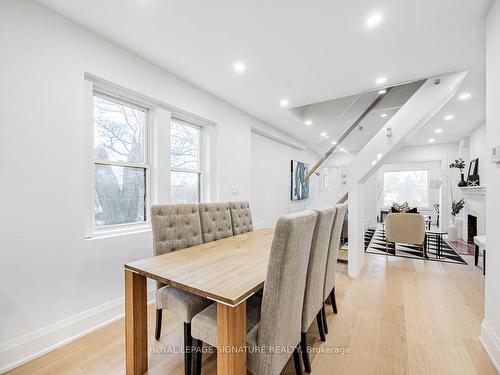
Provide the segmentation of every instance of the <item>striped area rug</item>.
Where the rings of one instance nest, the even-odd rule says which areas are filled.
[[[437,242],[431,237],[427,251],[428,255],[428,260],[460,264],[467,264],[460,256],[446,241],[442,240],[442,248],[441,257],[437,257]],[[365,252],[376,254],[386,255],[386,244],[384,231],[381,229],[368,229],[365,233]],[[389,243],[388,248],[388,255],[395,256],[417,259],[425,259],[422,252],[419,247],[415,245],[397,244]]]

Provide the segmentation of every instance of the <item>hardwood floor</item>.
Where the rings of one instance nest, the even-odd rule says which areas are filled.
[[[311,327],[308,338],[312,347],[326,352],[311,355],[314,374],[497,374],[478,340],[483,313],[484,297],[484,279],[480,269],[472,265],[468,266],[367,254],[365,267],[361,275],[354,280],[346,276],[346,264],[339,264],[336,290],[339,313],[334,316],[330,305],[326,307],[330,330],[326,343],[320,343],[315,323]],[[66,374],[70,375],[93,374],[123,374],[125,366],[123,319],[14,370],[9,374]],[[148,312],[150,356],[149,374],[183,374],[183,358],[181,353],[165,353],[165,349],[171,345],[179,352],[183,336],[183,324],[170,313],[164,311],[162,335],[160,342],[154,341],[154,309],[151,305]],[[204,355],[203,374],[215,375],[215,355]],[[294,374],[293,364],[290,360],[283,374]],[[346,354],[338,354],[342,350],[348,350]],[[471,263],[473,257],[464,257]]]

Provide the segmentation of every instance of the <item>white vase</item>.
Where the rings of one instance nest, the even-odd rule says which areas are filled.
[[[456,241],[458,237],[458,231],[457,227],[455,223],[455,216],[452,215],[450,223],[448,227],[448,240],[451,241]]]
[[[463,240],[463,219],[459,217],[456,217],[455,222],[455,224],[457,228],[457,239],[459,240]]]

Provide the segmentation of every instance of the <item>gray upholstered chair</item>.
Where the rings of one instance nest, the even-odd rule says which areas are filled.
[[[231,221],[231,215],[228,202],[218,202],[216,203],[201,203],[198,205],[200,214],[202,237],[204,243],[213,241],[233,236],[233,231]]]
[[[330,298],[334,313],[337,313],[337,308],[335,296],[335,284],[338,253],[340,246],[340,239],[344,223],[344,219],[347,209],[347,204],[338,204],[336,207],[336,212],[331,232],[325,276],[323,300],[326,301],[329,296]],[[323,317],[325,333],[328,333],[328,326],[324,306],[322,311]]]
[[[279,374],[289,359],[293,348],[294,363],[297,374],[301,374],[300,358],[298,350],[301,334],[301,313],[303,302],[310,248],[317,215],[313,210],[307,210],[302,212],[283,216],[278,220],[273,239],[262,300],[253,297],[247,300],[247,343],[249,347],[262,348],[266,350],[247,350],[248,368],[253,375],[272,375]],[[217,346],[217,311],[216,304],[212,304],[192,320],[192,333],[197,348],[194,363],[194,374],[200,374],[202,353],[200,349],[203,342],[215,347]],[[280,353],[269,350],[271,348],[287,348],[291,349]]]
[[[181,205],[152,205],[151,210],[154,255],[160,255],[203,243],[202,238],[198,206],[194,204],[185,204]],[[162,310],[166,308],[184,321],[184,346],[190,350],[185,350],[185,374],[191,374],[192,355],[190,349],[192,345],[191,330],[191,319],[210,304],[208,300],[184,291],[158,283],[156,295],[156,324],[155,339],[159,339],[161,334]]]
[[[248,201],[240,201],[238,202],[229,202],[230,209],[233,229],[233,234],[237,235],[248,232],[253,231],[253,227],[250,207]]]
[[[325,336],[322,310],[324,301],[323,297],[326,265],[331,232],[336,210],[336,208],[327,208],[329,209],[316,210],[318,217],[316,224],[312,241],[308,266],[303,306],[302,311],[301,338],[301,348],[305,371],[311,373],[311,368],[307,345],[306,335],[309,327],[316,317],[318,328],[322,341],[326,340]]]

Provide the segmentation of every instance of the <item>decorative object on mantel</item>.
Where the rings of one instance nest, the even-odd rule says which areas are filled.
[[[456,241],[458,237],[458,230],[456,222],[455,224],[456,215],[464,208],[465,204],[464,198],[460,198],[462,199],[455,201],[454,199],[452,202],[451,208],[452,208],[451,212],[452,218],[451,216],[451,221],[448,227],[448,240],[451,241]]]
[[[474,176],[469,176],[468,181],[468,186],[472,187],[476,187],[480,186],[479,183],[479,175],[472,175]],[[472,179],[470,178],[473,177]]]
[[[477,158],[472,160],[471,161],[469,166],[467,184],[469,186],[480,186],[480,181],[478,173],[478,167],[479,159]]]
[[[467,186],[467,182],[464,180],[464,176],[463,171],[465,167],[465,163],[463,159],[461,158],[459,158],[449,165],[449,167],[450,169],[455,168],[460,170],[461,178],[460,182],[458,184],[459,187]]]

